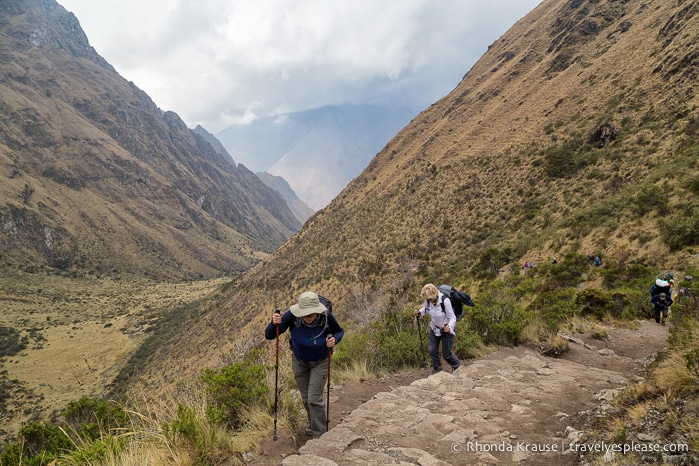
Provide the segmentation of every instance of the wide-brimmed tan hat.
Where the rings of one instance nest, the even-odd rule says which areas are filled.
[[[298,304],[292,305],[290,309],[293,315],[297,317],[301,317],[316,313],[321,313],[327,311],[326,307],[322,304],[320,302],[317,294],[309,291],[301,294],[299,298]]]

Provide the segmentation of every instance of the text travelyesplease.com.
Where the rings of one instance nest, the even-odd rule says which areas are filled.
[[[519,452],[550,453],[554,452],[567,453],[571,452],[576,453],[603,453],[612,452],[625,454],[634,453],[662,452],[667,453],[673,453],[688,452],[690,447],[686,444],[674,443],[665,444],[649,443],[610,443],[602,442],[589,444],[585,443],[567,443],[563,441],[558,443],[537,443],[519,442],[483,443],[477,442],[453,443],[451,449],[453,453],[470,452]]]

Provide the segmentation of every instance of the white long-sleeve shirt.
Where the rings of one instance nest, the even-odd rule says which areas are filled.
[[[436,304],[426,301],[424,302],[423,307],[419,311],[421,316],[424,316],[428,312],[431,318],[430,326],[436,336],[440,336],[444,326],[448,325],[450,329],[450,333],[455,334],[456,319],[450,299],[438,291],[438,299]],[[444,302],[444,312],[442,309],[441,303]]]

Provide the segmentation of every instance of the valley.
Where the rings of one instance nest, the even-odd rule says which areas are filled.
[[[4,330],[0,336],[0,404],[5,404],[0,419],[0,439],[5,440],[16,433],[23,422],[47,418],[70,402],[84,396],[102,396],[110,390],[110,384],[152,329],[155,322],[170,310],[190,304],[210,295],[230,279],[225,278],[177,283],[154,282],[143,279],[85,276],[79,277],[5,270],[0,275],[0,330]]]

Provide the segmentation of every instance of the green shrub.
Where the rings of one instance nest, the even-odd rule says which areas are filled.
[[[210,400],[207,409],[212,421],[227,424],[236,429],[244,419],[241,419],[241,412],[243,408],[268,403],[268,390],[266,382],[265,366],[261,363],[254,363],[255,360],[260,361],[261,357],[254,351],[247,355],[245,360],[232,363],[218,370],[206,368],[200,376],[200,380],[204,385],[207,392],[210,396]]]
[[[92,441],[99,439],[103,433],[108,433],[128,425],[130,420],[128,413],[119,404],[109,401],[92,398],[85,396],[78,400],[70,402],[67,406],[61,413],[67,424],[76,432],[78,432],[83,440]]]
[[[656,212],[661,215],[664,215],[669,212],[670,208],[668,191],[656,185],[648,185],[650,186],[645,186],[637,193],[632,202],[632,209],[635,214],[639,215],[645,215],[651,212]]]
[[[670,347],[682,350],[697,345],[694,341],[694,333],[699,321],[699,296],[695,294],[686,299],[677,300],[672,306],[671,309],[673,325],[670,328],[670,334],[668,341]]]
[[[374,373],[399,370],[408,367],[419,367],[425,360],[425,354],[421,346],[426,339],[429,328],[428,319],[420,318],[420,330],[422,343],[418,334],[417,321],[410,311],[405,312],[385,313],[375,322],[358,331],[347,332],[345,336],[333,355],[333,363],[342,368],[351,368],[354,362],[366,361],[367,368]]]
[[[62,455],[71,451],[75,446],[65,433],[57,426],[44,421],[27,423],[19,431],[18,442],[8,447],[2,456],[1,465],[45,466]]]
[[[479,356],[479,349],[481,345],[481,341],[479,335],[473,330],[469,328],[466,321],[461,321],[456,328],[456,338],[454,351],[458,358],[462,360],[477,357]]]
[[[110,457],[118,457],[120,453],[124,451],[126,447],[126,441],[124,437],[117,437],[113,435],[106,435],[104,437],[84,444],[62,456],[59,464],[74,465],[88,465],[97,464],[101,461],[103,461]]]
[[[551,289],[571,287],[576,287],[582,280],[582,275],[589,270],[589,258],[575,252],[569,252],[556,264],[551,267],[550,272]]]
[[[688,184],[688,190],[693,194],[699,196],[699,176],[695,176]]]
[[[486,344],[515,345],[519,343],[522,330],[531,321],[531,314],[519,308],[518,301],[504,287],[502,282],[494,282],[491,287],[480,295],[476,306],[469,309],[464,319],[471,330],[475,331]]]
[[[602,290],[589,288],[581,291],[577,294],[575,301],[579,308],[582,316],[591,316],[597,319],[602,320],[607,314],[612,312],[614,308],[614,302],[610,295]]]
[[[176,445],[183,445],[194,452],[195,460],[195,465],[210,465],[214,464],[213,457],[215,451],[216,435],[216,428],[201,421],[191,407],[178,402],[177,413],[177,418],[171,422],[163,424],[163,433],[168,440]]]
[[[550,147],[543,152],[543,167],[546,174],[551,178],[562,178],[571,177],[584,167],[593,164],[597,161],[597,156],[590,146],[583,143],[579,137],[565,142],[563,144]]]
[[[405,325],[401,328],[392,330],[379,323],[374,323],[371,329],[371,336],[374,344],[371,346],[377,350],[371,359],[370,369],[379,373],[386,370],[391,372],[406,368],[419,366],[424,359],[424,354],[420,349],[420,343],[416,332],[411,325]],[[421,337],[426,339],[429,328],[428,319],[421,319]],[[409,318],[411,322],[415,319]]]
[[[13,356],[26,348],[28,341],[27,337],[20,338],[19,334],[15,328],[0,326],[0,357]]]
[[[699,245],[699,208],[694,207],[685,212],[673,216],[666,220],[659,222],[659,227],[662,240],[666,243],[671,250],[675,251],[681,249],[682,247]]]
[[[472,267],[472,271],[475,276],[479,278],[492,278],[496,276],[501,268],[510,261],[510,251],[504,251],[494,248],[490,248],[481,254],[476,264]]]
[[[547,331],[554,333],[558,330],[560,324],[564,322],[575,314],[575,291],[570,289],[559,291],[551,291],[538,294],[526,310],[538,315]]]
[[[612,263],[608,263],[605,268],[600,269],[600,273],[603,279],[603,285],[606,289],[621,288],[632,288],[638,286],[645,286],[646,283],[651,283],[652,279],[655,275],[656,267],[649,266],[642,262],[638,262],[625,267],[620,267]]]

